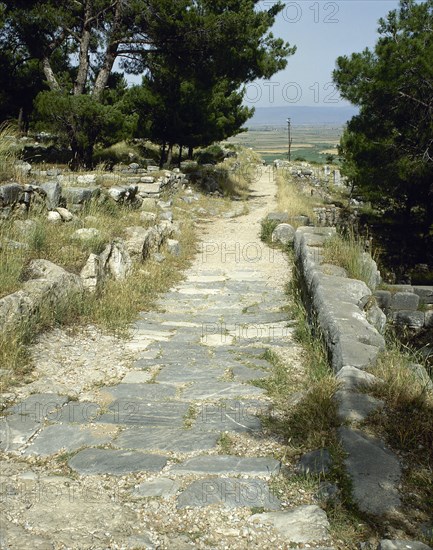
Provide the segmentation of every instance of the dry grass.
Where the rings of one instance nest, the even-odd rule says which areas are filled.
[[[129,324],[135,320],[139,311],[153,308],[159,293],[167,291],[182,278],[182,274],[196,251],[195,208],[203,208],[211,217],[233,207],[229,199],[202,196],[190,205],[173,196],[173,209],[176,220],[180,225],[180,232],[175,238],[180,241],[181,251],[180,257],[165,253],[166,259],[161,263],[150,261],[136,263],[130,276],[124,281],[110,280],[94,294],[77,294],[68,296],[66,300],[58,302],[55,308],[43,308],[11,333],[0,335],[0,366],[6,371],[0,380],[3,392],[8,386],[25,382],[27,376],[31,371],[28,361],[28,347],[37,333],[52,326],[94,324],[120,335],[127,335]],[[140,220],[140,212],[108,201],[102,202],[96,200],[77,213],[73,222],[54,224],[47,222],[45,211],[32,210],[33,228],[22,234],[19,224],[12,221],[3,221],[0,226],[0,238],[3,245],[0,249],[0,297],[19,289],[25,276],[26,266],[32,259],[44,258],[72,272],[79,273],[91,252],[98,253],[115,237],[124,237],[125,227],[132,226],[147,227],[155,223]],[[100,236],[84,242],[72,237],[75,230],[87,227],[94,227],[100,231]],[[4,246],[10,239],[24,244],[25,248],[15,249]],[[152,211],[158,213],[156,207]]]
[[[365,261],[363,255],[365,251],[364,247],[360,239],[359,240],[351,230],[344,237],[337,234],[326,241],[323,246],[324,262],[336,265],[342,267],[346,270],[349,277],[364,281],[369,286],[372,280],[372,268],[370,263]]]
[[[260,387],[264,387],[273,398],[277,408],[281,413],[280,417],[266,420],[269,427],[283,437],[297,453],[305,452],[319,447],[333,444],[333,430],[338,424],[336,413],[336,403],[333,396],[337,388],[336,380],[328,365],[325,347],[321,339],[314,332],[308,324],[307,314],[303,306],[295,282],[288,285],[287,291],[292,299],[291,315],[297,322],[295,334],[295,338],[303,346],[302,365],[305,375],[301,384],[295,370],[289,365],[282,362],[273,354],[268,355],[267,359],[273,364],[273,372],[271,378],[256,382]],[[288,396],[296,391],[302,392],[302,398],[293,406],[289,405]]]
[[[279,210],[287,212],[290,218],[295,218],[301,215],[314,219],[315,216],[313,210],[314,207],[318,206],[316,198],[304,193],[287,172],[288,171],[279,170],[276,179],[278,188],[277,195],[278,206]],[[295,227],[297,227],[301,224],[295,220],[289,222]]]
[[[389,445],[404,455],[405,462],[404,489],[401,494],[405,496],[406,504],[410,512],[408,519],[414,511],[424,512],[426,521],[431,520],[430,514],[433,509],[433,392],[424,380],[417,377],[409,365],[418,362],[397,340],[390,338],[386,351],[381,354],[375,367],[372,371],[381,381],[374,385],[371,391],[375,396],[384,400],[386,404],[386,414],[374,414],[371,419],[371,425],[375,431],[387,441]]]
[[[246,199],[248,195],[251,184],[259,179],[262,173],[263,168],[261,158],[259,154],[249,149],[240,148],[237,152],[237,157],[233,157],[218,165],[217,169],[221,170],[225,176],[219,181],[225,197],[238,197],[242,199]]]
[[[11,179],[15,179],[17,175],[17,172],[15,168],[15,163],[18,159],[18,152],[17,141],[19,137],[19,132],[15,125],[8,122],[0,123],[0,181],[5,181]]]

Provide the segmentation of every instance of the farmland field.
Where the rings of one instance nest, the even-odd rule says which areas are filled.
[[[311,162],[326,163],[325,156],[329,154],[337,155],[337,147],[344,127],[330,126],[296,126],[292,125],[291,132],[292,139],[291,154],[291,159],[294,160],[299,157]],[[259,126],[251,128],[246,132],[240,134],[229,139],[227,143],[234,143],[249,147],[258,152],[266,162],[270,162],[275,159],[287,159],[288,151],[288,131],[287,127],[274,127]]]

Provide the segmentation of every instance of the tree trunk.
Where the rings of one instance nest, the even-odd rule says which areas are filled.
[[[164,165],[165,157],[166,143],[164,140],[161,150],[160,160],[159,167],[161,170],[163,167],[163,163]]]
[[[91,31],[89,22],[91,15],[91,1],[87,0],[85,10],[81,38],[80,42],[79,63],[77,75],[74,84],[74,95],[80,95],[84,93],[85,87],[87,80],[90,62],[89,57],[89,50],[91,38]]]
[[[57,80],[51,67],[49,59],[45,56],[42,61],[43,71],[46,78],[49,86],[51,90],[56,91],[60,90],[60,86]]]
[[[195,149],[191,146],[189,146],[188,151],[188,160],[192,160],[193,158],[193,149]]]
[[[115,10],[113,23],[103,60],[102,66],[97,76],[93,91],[94,98],[99,101],[106,86],[107,86],[109,77],[116,59],[119,44],[117,41],[118,37],[117,36],[120,26],[122,14],[122,11],[124,0],[117,0]]]
[[[167,167],[169,168],[172,162],[173,150],[173,145],[171,142],[168,147],[167,162]]]
[[[108,83],[108,80],[116,58],[117,54],[117,45],[108,47],[104,57],[104,62],[102,67],[99,72],[94,86],[93,92],[93,96],[98,102],[101,98],[102,94]]]
[[[180,169],[182,160],[183,145],[180,145],[179,148],[179,153],[178,166]]]
[[[18,129],[21,134],[24,134],[24,122],[23,124],[24,112],[23,108],[22,106],[19,110],[18,121]]]
[[[70,167],[72,171],[77,171],[81,169],[86,169],[90,170],[93,166],[93,157],[94,143],[91,144],[86,147],[84,147],[78,143],[75,137],[70,139],[71,145],[72,155],[72,159],[70,163]]]

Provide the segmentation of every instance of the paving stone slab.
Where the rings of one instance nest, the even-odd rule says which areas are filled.
[[[233,374],[235,381],[247,382],[253,380],[264,379],[270,377],[270,372],[266,372],[261,369],[247,366],[243,365],[235,366],[230,367]]]
[[[343,390],[338,390],[335,395],[338,403],[337,414],[340,420],[354,422],[364,421],[368,416],[370,414],[385,406],[385,402],[367,394],[366,394]]]
[[[224,375],[224,368],[196,365],[171,365],[162,368],[156,378],[156,381],[165,384],[182,384],[199,381],[209,384],[213,384],[219,378]]]
[[[249,520],[252,523],[266,524],[271,524],[281,537],[282,536],[287,542],[296,543],[310,543],[324,541],[329,539],[329,533],[330,525],[325,512],[316,505],[304,505],[287,511],[256,514],[252,515]]]
[[[296,470],[304,474],[325,475],[329,472],[332,465],[332,459],[330,454],[327,449],[318,449],[303,455],[296,466]]]
[[[245,480],[233,478],[207,478],[193,482],[185,491],[179,495],[177,506],[179,509],[191,507],[205,507],[215,504],[219,504],[226,508],[231,509],[241,507],[262,507],[269,510],[278,510],[282,505],[263,480]]]
[[[0,418],[0,451],[16,451],[25,445],[41,426],[41,422],[30,416],[26,416],[19,414],[12,414]]]
[[[206,333],[205,335],[201,337],[200,343],[204,346],[207,346],[213,348],[220,346],[230,345],[234,345],[235,341],[234,335],[230,335],[225,333],[220,333],[214,334],[210,333]]]
[[[260,432],[262,428],[258,414],[266,414],[269,410],[269,405],[266,403],[235,401],[226,402],[222,401],[220,404],[204,403],[199,407],[199,412],[194,427],[195,430],[204,431],[221,431],[244,432]]]
[[[102,393],[110,395],[113,399],[130,399],[148,401],[157,401],[169,399],[174,397],[176,392],[175,388],[166,385],[154,384],[123,383],[115,386],[106,386],[101,389]]]
[[[244,396],[255,396],[262,395],[266,393],[264,389],[250,385],[232,382],[216,382],[211,385],[205,382],[197,382],[183,391],[182,395],[182,399],[192,400],[217,399],[226,399],[231,397]]]
[[[157,450],[187,453],[202,450],[208,450],[216,447],[219,439],[219,433],[208,433],[198,432],[188,429],[174,429],[170,427],[156,428],[132,428],[124,431],[114,440],[113,445],[120,448],[129,449]]]
[[[5,413],[15,413],[24,416],[31,417],[38,421],[41,421],[56,415],[56,411],[68,402],[69,398],[52,393],[42,393],[40,394],[32,394],[27,398],[7,409]]]
[[[222,275],[218,275],[209,274],[205,275],[202,275],[188,276],[188,281],[192,283],[204,283],[219,282],[223,283],[227,280],[226,276]]]
[[[367,387],[376,382],[380,380],[373,375],[357,368],[352,366],[343,366],[336,376],[337,380],[341,382],[343,389],[348,390],[354,390]]]
[[[159,354],[158,357],[152,358],[143,358],[136,361],[132,364],[132,369],[137,370],[143,370],[141,371],[152,369],[150,368],[162,366],[160,361]]]
[[[261,359],[263,356],[269,349],[268,347],[256,347],[250,346],[240,345],[236,347],[236,353],[246,357],[248,358],[249,356],[254,357]],[[269,363],[267,361],[263,360],[267,363]]]
[[[126,545],[127,550],[156,550],[157,546],[153,543],[150,534],[140,534],[138,535],[132,535],[128,537],[127,542],[127,547]]]
[[[122,475],[129,473],[146,471],[153,472],[161,471],[165,466],[167,462],[167,457],[154,454],[146,454],[141,452],[105,449],[85,449],[73,457],[68,461],[69,466],[80,474],[85,475],[101,474]]]
[[[192,333],[196,328],[202,327],[201,326],[201,324],[196,322],[182,320],[178,319],[169,321],[167,320],[162,320],[165,318],[161,318],[161,326],[174,327],[175,327],[181,330],[190,329]]]
[[[381,441],[370,437],[361,431],[348,428],[339,428],[338,434],[344,450],[348,455],[344,462],[349,476],[352,482],[352,497],[359,509],[364,512],[375,515],[386,515],[399,507],[401,503],[398,488],[402,475],[400,463],[396,455],[386,448]]]
[[[156,497],[169,498],[173,496],[177,493],[181,486],[179,482],[175,480],[167,478],[161,478],[153,480],[144,482],[137,486],[132,489],[131,492],[133,497]]]
[[[156,359],[157,355],[157,353],[155,350],[151,349],[147,349],[139,354],[139,358],[138,361],[145,359],[149,360],[150,359]]]
[[[96,418],[97,422],[114,424],[127,425],[159,426],[174,427],[183,427],[184,422],[184,418],[189,408],[189,404],[185,402],[173,402],[161,403],[130,399],[130,400],[125,399],[123,400],[117,400],[110,404],[108,412]]]
[[[1,520],[0,544],[0,548],[6,550],[54,550],[55,546],[51,540],[26,529],[7,520],[4,514]]]
[[[55,421],[61,423],[78,423],[80,424],[93,422],[99,413],[100,411],[100,407],[97,403],[89,402],[84,402],[70,401],[56,413]]]
[[[129,371],[124,377],[121,381],[121,384],[144,384],[149,382],[152,378],[152,374],[148,371]]]
[[[209,474],[228,474],[232,475],[241,474],[261,476],[269,477],[279,473],[282,464],[276,460],[268,458],[253,458],[249,457],[245,458],[228,455],[216,455],[214,456],[200,456],[189,459],[182,463],[174,465],[172,471],[183,474],[198,474],[202,473]]]
[[[24,451],[24,455],[48,456],[56,453],[62,450],[69,452],[85,446],[94,446],[108,443],[112,440],[112,436],[104,434],[100,430],[67,424],[57,424],[45,427],[41,431],[28,447]]]
[[[382,540],[379,545],[378,550],[432,550],[432,548],[423,543],[418,541],[408,540]]]

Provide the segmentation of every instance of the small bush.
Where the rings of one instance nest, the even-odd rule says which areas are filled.
[[[216,164],[220,162],[224,159],[224,152],[220,145],[212,145],[196,153],[195,158],[199,164]]]

